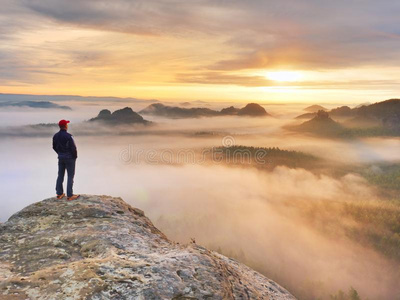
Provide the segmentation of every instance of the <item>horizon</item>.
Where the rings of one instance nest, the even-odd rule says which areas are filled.
[[[158,102],[173,105],[187,102],[201,106],[201,103],[208,104],[224,104],[222,103],[241,105],[249,103],[256,103],[262,105],[298,105],[302,104],[311,106],[312,105],[324,105],[333,107],[342,105],[352,107],[363,104],[367,105],[386,101],[400,99],[396,97],[373,100],[371,99],[365,99],[351,102],[345,101],[315,102],[311,101],[287,101],[283,102],[275,101],[251,99],[247,100],[246,99],[234,101],[236,100],[224,99],[204,100],[195,98],[191,99],[168,99],[146,98],[140,98],[131,96],[121,97],[109,95],[99,96],[88,95],[68,94],[50,94],[6,93],[0,92],[0,101],[10,101],[7,99],[1,99],[1,97],[33,97],[33,99],[28,101],[63,101],[67,102],[75,99],[68,99],[68,97],[74,98],[91,99],[105,99],[109,100],[112,99],[129,101],[127,102],[121,101],[123,105],[129,105],[130,101],[149,102]],[[55,97],[52,99],[42,99],[44,100],[37,99],[34,97]],[[14,99],[10,102],[16,102],[23,101],[23,99]],[[56,97],[60,97],[65,99],[56,99]]]

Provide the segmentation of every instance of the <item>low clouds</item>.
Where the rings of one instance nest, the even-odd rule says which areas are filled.
[[[360,177],[350,174],[337,179],[327,176],[318,176],[302,169],[277,168],[272,172],[264,172],[249,168],[231,168],[221,165],[202,166],[198,165],[173,166],[125,164],[119,160],[121,151],[132,142],[137,149],[171,146],[171,135],[156,136],[119,137],[111,135],[106,138],[102,137],[76,136],[80,155],[78,163],[75,189],[80,193],[108,194],[122,197],[131,204],[144,210],[154,223],[174,241],[187,242],[194,237],[199,244],[222,251],[230,256],[234,255],[299,295],[304,288],[309,300],[314,290],[320,297],[313,298],[327,299],[339,289],[346,290],[353,285],[362,296],[374,299],[392,299],[399,293],[399,283],[398,265],[387,260],[370,248],[348,239],[345,235],[344,228],[359,225],[341,211],[342,205],[374,205],[376,198],[373,190]],[[57,172],[56,155],[51,148],[51,138],[8,138],[0,146],[3,154],[0,159],[4,168],[0,169],[0,185],[4,200],[0,204],[0,220],[4,221],[13,213],[33,202],[52,196],[54,181]],[[213,144],[211,139],[196,139],[174,136],[174,147],[195,147]],[[204,120],[195,126],[213,126]],[[322,232],[327,223],[330,234]],[[333,149],[338,147],[326,147],[326,142],[323,149]],[[381,142],[370,144],[373,148]],[[322,285],[320,289],[312,283]],[[393,152],[398,148],[392,146]]]

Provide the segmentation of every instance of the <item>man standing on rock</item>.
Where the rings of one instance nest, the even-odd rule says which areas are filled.
[[[58,176],[56,186],[57,199],[62,199],[65,195],[63,191],[63,185],[65,170],[67,170],[68,177],[67,184],[67,200],[74,200],[80,197],[77,195],[73,195],[73,184],[75,172],[75,165],[77,157],[77,149],[74,141],[71,134],[67,133],[68,125],[71,121],[61,120],[59,122],[60,131],[53,136],[53,147],[54,151],[58,154]]]

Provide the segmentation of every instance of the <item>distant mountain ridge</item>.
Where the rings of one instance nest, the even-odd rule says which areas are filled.
[[[217,116],[220,112],[207,108],[185,108],[172,106],[168,106],[161,103],[154,103],[141,110],[140,113],[143,114],[159,116],[173,118],[185,118],[202,117]]]
[[[221,110],[222,111],[213,110],[209,108],[200,107],[190,108],[186,108],[175,106],[168,106],[161,103],[154,103],[141,110],[139,113],[147,115],[159,116],[163,117],[172,118],[189,118],[210,117],[231,115],[246,116],[270,116],[267,112],[261,105],[254,103],[249,103],[244,107],[240,109],[233,106],[228,107]]]
[[[400,99],[390,99],[380,102],[374,103],[374,104],[358,106],[354,108],[350,108],[349,106],[343,106],[332,109],[328,112],[331,117],[341,117],[363,119],[361,118],[380,121],[383,125],[386,122],[392,123],[396,121],[400,115]],[[295,119],[309,119],[315,117],[317,113],[309,113],[300,115]]]
[[[26,107],[44,109],[58,109],[71,110],[71,107],[57,104],[49,101],[20,101],[16,102],[10,101],[6,101],[8,102],[0,102],[0,107]]]
[[[22,94],[12,94],[0,93],[0,103],[8,102],[12,102],[14,103],[22,101],[48,101],[52,102],[65,101],[73,101],[96,102],[102,102],[125,101],[129,101],[129,103],[149,103],[160,102],[156,99],[141,99],[129,97],[109,97],[89,96],[67,95],[44,95]]]
[[[348,106],[344,106],[333,109],[329,112],[319,111],[315,114],[305,114],[309,117],[314,118],[296,126],[288,126],[287,128],[297,131],[312,133],[320,135],[335,135],[345,137],[370,136],[400,136],[400,99],[391,99],[384,101],[375,103],[370,105],[357,107],[352,109]],[[345,118],[341,123],[334,121],[330,116]],[[297,117],[298,119],[305,115]]]
[[[307,107],[303,110],[311,113],[315,113],[319,111],[320,110],[327,111],[329,110],[324,107],[320,105],[312,105]]]

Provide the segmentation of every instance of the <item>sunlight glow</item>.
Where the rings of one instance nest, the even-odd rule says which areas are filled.
[[[301,74],[301,73],[293,71],[278,71],[274,72],[267,72],[266,77],[267,79],[275,81],[285,82],[289,82],[298,81],[303,77]]]

